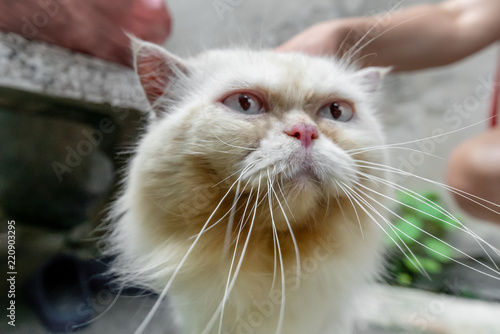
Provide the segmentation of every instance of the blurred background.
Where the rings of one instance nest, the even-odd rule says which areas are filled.
[[[181,56],[190,56],[207,49],[246,45],[258,48],[275,47],[314,23],[347,16],[369,16],[412,5],[437,1],[331,0],[266,1],[214,0],[167,0],[168,13],[162,2],[152,1],[140,8],[133,0],[116,1],[102,18],[87,14],[82,6],[76,9],[79,20],[62,20],[68,1],[47,1],[47,7],[31,2],[0,1],[0,43],[0,233],[0,262],[3,269],[7,263],[7,221],[16,220],[16,327],[7,326],[5,318],[0,322],[1,333],[48,333],[33,308],[28,306],[23,295],[37,284],[29,281],[55,255],[63,253],[75,255],[79,266],[92,266],[92,259],[100,257],[99,239],[102,235],[101,222],[128,154],[119,153],[133,142],[144,119],[144,101],[133,72],[127,65],[130,57],[123,45],[121,27],[156,42],[166,39],[165,48]],[[405,146],[422,152],[391,149],[391,165],[418,176],[397,176],[398,183],[441,204],[481,237],[496,247],[500,247],[500,227],[473,219],[459,211],[444,188],[423,179],[444,183],[447,158],[454,147],[466,139],[485,131],[490,103],[490,89],[498,51],[495,45],[451,66],[406,74],[390,75],[380,101],[380,114],[390,144],[421,140]],[[499,282],[449,261],[434,260],[439,267],[430,270],[434,280],[425,279],[396,258],[391,258],[390,284],[407,286],[493,302],[500,301]],[[99,316],[91,325],[82,329],[82,333],[132,333],[154,302],[154,296],[137,297],[133,294],[115,300],[115,291],[91,290],[91,300],[77,303],[81,313]],[[485,259],[484,250],[464,232],[444,229],[437,231],[464,252]],[[166,306],[151,323],[148,333],[173,333]],[[360,325],[357,333],[403,333],[385,328],[375,329]],[[8,305],[6,280],[2,279],[0,305]],[[446,136],[427,139],[436,131],[451,132]],[[139,19],[128,22],[123,18],[135,14]],[[104,20],[104,25],[94,24],[89,18]],[[418,333],[438,333],[427,327]],[[452,122],[445,115],[459,115]],[[461,261],[468,263],[466,258],[453,254]],[[71,37],[72,26],[79,37]],[[100,35],[96,41],[84,37]],[[499,328],[483,333],[500,333]],[[89,21],[95,30],[86,29]],[[24,7],[35,6],[30,13]],[[466,111],[457,113],[457,105]],[[59,39],[50,36],[67,36]]]

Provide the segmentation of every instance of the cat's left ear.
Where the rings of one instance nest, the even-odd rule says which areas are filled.
[[[140,40],[130,35],[134,57],[134,65],[141,84],[148,100],[157,117],[159,112],[157,105],[158,99],[166,93],[167,88],[172,82],[180,77],[188,74],[188,65],[184,60],[168,52],[158,45]]]
[[[356,75],[360,80],[362,85],[365,86],[368,92],[375,92],[379,90],[383,81],[384,77],[392,70],[392,67],[368,67],[358,71]]]

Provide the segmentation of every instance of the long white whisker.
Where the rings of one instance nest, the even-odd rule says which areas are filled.
[[[230,215],[233,213],[233,209],[236,210],[237,202],[243,195],[242,191],[243,192],[249,184],[250,180],[247,180],[247,181],[243,189],[237,198],[235,194],[235,199],[233,202],[233,204],[230,209],[224,215],[211,225],[202,231],[188,238],[191,239],[196,238],[198,235],[206,233],[216,226],[222,221],[226,218],[226,216]],[[240,182],[244,175],[248,170],[251,166],[249,164],[248,168],[241,172],[241,174],[237,180],[236,179],[235,183],[237,182],[239,188],[239,182]],[[225,249],[229,246],[225,244]],[[231,223],[231,228],[232,226],[232,221]]]
[[[451,219],[460,226],[457,226],[443,219],[434,216],[422,210],[412,207],[405,203],[403,203],[392,198],[388,198],[401,205],[445,223],[466,233],[472,237],[481,248],[495,267],[499,269],[496,263],[481,243],[482,242],[489,246],[498,255],[500,255],[498,250],[484,241],[484,240],[471,230],[462,223],[455,217],[445,209],[435,203],[432,202],[421,195],[402,186],[388,180],[383,179],[375,176],[360,172],[357,172],[371,177],[373,181],[376,181],[385,185],[394,187],[396,189],[419,201],[420,202],[433,207],[448,218]],[[433,204],[434,205],[430,205],[429,202]]]
[[[297,268],[296,272],[297,274],[297,278],[296,287],[300,286],[299,285],[301,268],[300,261],[300,254],[297,242],[290,223],[287,217],[284,209],[280,202],[276,193],[274,189],[272,187],[272,190],[275,196],[286,222],[291,236],[295,251],[296,255]]]
[[[404,24],[416,19],[420,17],[428,15],[429,14],[424,13],[423,14],[417,15],[413,17],[398,23],[394,25],[367,41],[364,45],[360,47],[356,50],[353,53],[349,54],[347,59],[344,59],[344,57],[342,57],[342,61],[346,62],[351,62],[354,56],[375,40],[380,37],[393,30]],[[369,34],[374,28],[378,26],[378,21],[376,25],[375,23],[368,31],[363,38]],[[359,41],[349,50],[353,50],[357,45],[361,41]]]
[[[234,274],[229,287],[227,290],[227,297],[230,294],[234,286],[240,270],[250,239],[254,224],[257,210],[261,184],[261,178],[259,177],[255,204],[253,208],[253,214],[247,237],[244,245]],[[205,328],[201,334],[208,334],[208,332],[212,327],[215,320],[218,315],[219,311],[222,307],[222,303],[221,303],[218,310],[214,315]]]
[[[360,44],[364,42],[365,37],[369,36],[370,33],[376,28],[377,28],[382,20],[380,20],[369,29],[368,29],[362,37],[358,39],[358,41],[346,51],[339,61],[344,62],[350,63],[353,56],[360,51],[355,51]],[[339,50],[341,50],[347,40],[349,36],[353,32],[354,26],[349,32],[346,38],[342,42]],[[362,50],[363,48],[374,40],[374,38],[369,40],[361,47],[357,50]],[[396,4],[393,9],[384,15],[389,15],[400,5],[402,1],[400,3]],[[381,34],[375,37],[377,38],[383,34]]]
[[[366,152],[377,149],[385,149],[390,147],[411,144],[419,142],[430,139],[442,137],[450,134],[464,130],[469,128],[489,121],[493,117],[490,117],[477,122],[464,127],[440,134],[438,134],[419,139],[402,142],[382,145],[376,146],[370,146],[362,148],[347,150],[346,152],[349,154],[358,154]]]
[[[382,230],[391,240],[396,246],[408,259],[424,276],[429,277],[420,262],[416,256],[413,252],[403,240],[399,234],[395,232],[394,228],[396,228],[388,219],[381,215],[379,211],[374,207],[365,199],[359,194],[346,184],[343,182],[343,186],[350,190],[351,194],[353,195],[353,199],[363,210]],[[358,200],[359,199],[361,201],[384,221],[389,228],[395,233],[398,238],[408,251],[413,257],[413,260],[394,239],[368,211],[364,207]],[[414,260],[416,261],[418,265],[414,264]]]
[[[394,167],[388,166],[381,164],[374,163],[366,161],[356,161],[360,167],[369,168],[376,170],[387,171],[406,176],[411,176],[424,181],[437,185],[450,191],[475,203],[495,213],[500,214],[500,213],[470,198],[472,198],[482,201],[493,206],[500,208],[500,204],[495,203],[481,198],[472,194],[468,193],[464,191],[436,181],[419,176]],[[359,165],[359,163],[364,163],[364,166]]]
[[[500,214],[500,213],[470,198],[471,197],[475,197],[483,201],[488,202],[492,205],[498,206],[497,204],[484,200],[476,196],[441,183],[424,178],[418,176],[386,165],[370,163],[378,167],[368,166],[361,166],[364,168],[368,168],[392,172],[403,175],[416,177],[446,189],[479,205],[495,213]],[[439,206],[439,211],[456,222],[461,227],[459,227],[437,217],[435,218],[458,229],[463,231],[472,237],[480,247],[495,267],[495,268],[500,269],[489,253],[483,246],[483,244],[485,245],[497,255],[500,256],[500,251],[480,237],[447,211],[440,207]],[[384,179],[378,178],[372,175],[371,179],[377,178],[379,182],[396,188],[406,193],[406,191],[410,192],[422,198],[422,196],[406,188]],[[413,210],[420,211],[415,208],[412,208]],[[428,215],[427,213],[423,212],[423,213]]]
[[[402,150],[419,153],[424,155],[433,157],[441,160],[445,160],[446,159],[442,157],[431,153],[416,149],[406,147],[394,146],[386,146],[384,147],[381,146],[377,147],[370,147],[363,149],[362,150],[358,152],[354,150],[353,151],[349,151],[348,153],[353,154],[357,154],[369,152],[378,150],[382,149],[401,150]]]
[[[198,155],[203,155],[207,153],[203,151],[208,150],[208,151],[226,154],[233,154],[241,156],[241,149],[243,149],[244,148],[239,148],[232,150],[219,150],[212,147],[210,147],[214,145],[212,141],[205,141],[205,144],[203,145],[200,143],[194,143],[190,145],[194,147],[199,147],[202,151],[196,151],[192,148],[190,147],[188,152],[185,154]]]
[[[252,148],[239,146],[233,145],[226,142],[221,139],[216,135],[214,136],[221,142],[228,146],[235,148],[249,150],[254,151],[258,150],[256,148]]]
[[[276,235],[277,234],[273,233],[273,248],[274,260],[273,273],[273,277],[272,284],[270,289],[270,293],[274,290],[277,273],[277,244]],[[274,218],[272,208],[272,198],[270,195],[271,182],[270,179],[269,170],[267,170],[268,179],[267,180],[267,184],[268,190],[267,194],[269,205],[270,215],[271,221],[273,224],[273,232],[274,230]]]
[[[295,216],[294,218],[293,212],[290,207],[285,195],[284,194],[283,188],[283,184],[280,185],[280,183],[276,183],[281,194],[284,200],[289,212],[294,220],[295,220]],[[280,181],[283,182],[282,176]]]
[[[496,274],[500,275],[500,272],[492,268],[481,262],[464,252],[444,241],[410,222],[399,215],[392,210],[385,206],[381,203],[358,188],[361,193],[372,200],[392,214],[396,217],[406,222],[406,223],[419,230],[430,237],[441,242],[447,246],[465,256],[471,260],[479,264],[492,271]],[[451,257],[441,253],[413,238],[408,235],[396,226],[394,226],[397,230],[423,247],[452,261],[480,273],[500,281],[500,278],[484,272],[459,261]],[[377,192],[372,189],[361,184],[357,183],[360,186],[366,189],[374,192],[384,197],[386,197],[385,195]],[[387,198],[391,198],[387,196]]]
[[[235,172],[231,174],[217,183],[212,186],[213,187],[215,187],[224,182],[233,176],[239,173],[244,169],[248,168],[248,170],[255,166],[256,164],[262,160],[262,158],[260,158],[250,163],[246,166]]]
[[[253,191],[252,187],[247,201],[245,207],[242,217],[240,221],[240,226],[236,240],[235,248],[233,254],[230,267],[229,269],[228,278],[225,289],[224,296],[222,301],[222,305],[220,318],[219,329],[219,334],[221,334],[222,329],[223,317],[225,307],[227,300],[229,296],[229,288],[231,276],[233,269],[236,257],[239,242],[241,233],[244,227],[243,223],[251,198]]]
[[[233,230],[234,216],[235,216],[237,203],[240,197],[240,188],[242,175],[238,179],[238,181],[232,206],[230,210],[230,214],[226,230],[225,240],[224,241],[224,249],[228,251],[229,247]]]
[[[142,334],[156,312],[160,306],[161,303],[165,297],[173,282],[180,270],[198,242],[202,235],[204,230],[208,225],[215,214],[236,183],[235,181],[220,201],[209,217],[206,222],[203,226],[200,233],[193,242],[177,266],[169,280],[164,288],[160,294],[157,300],[148,314],[133,334]]]
[[[355,212],[355,214],[357,218],[360,229],[361,234],[364,239],[364,234],[363,229],[361,224],[361,220],[359,216],[358,212],[355,205],[354,204],[351,197],[352,195],[336,181],[335,182],[340,189],[344,192],[351,204]],[[345,220],[347,220],[339,200],[337,197],[337,202],[341,211],[341,213]]]
[[[269,196],[269,207],[271,215],[273,234],[275,239],[280,261],[281,276],[282,282],[281,281],[282,289],[282,294],[280,310],[280,315],[278,321],[278,325],[275,334],[280,334],[282,330],[284,318],[285,304],[286,299],[285,296],[285,276],[283,258],[277,230],[274,219],[273,213],[271,196]],[[268,184],[272,189],[272,184]],[[273,287],[274,285],[274,277],[273,279]]]

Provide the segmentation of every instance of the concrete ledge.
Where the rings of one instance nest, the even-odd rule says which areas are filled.
[[[107,153],[113,156],[117,144],[126,144],[134,141],[142,125],[147,118],[146,112],[148,105],[133,69],[125,67],[44,43],[35,41],[29,41],[16,34],[0,32],[0,108],[25,115],[44,116],[85,123],[96,128],[102,118],[109,117],[118,128],[113,140],[107,147]]]
[[[379,328],[378,333],[395,333],[400,334],[404,333],[439,334],[495,334],[500,333],[500,304],[460,298],[413,289],[382,286],[370,287],[367,295],[363,297],[357,311],[359,328]],[[362,330],[357,333],[373,333],[373,330],[366,331]]]
[[[132,69],[81,54],[75,53],[56,46],[49,45],[43,42],[29,41],[18,35],[0,32],[0,86],[47,95],[77,100],[99,104],[108,104],[114,107],[145,110],[147,106],[145,98]]]
[[[145,110],[147,105],[134,73],[131,69],[39,42],[28,41],[19,36],[0,32],[0,106],[12,110],[36,114],[44,113],[50,116],[66,117],[90,123],[96,123],[102,115],[111,115],[130,127],[121,130],[132,138],[140,121],[131,115],[139,116],[138,110]],[[500,305],[481,301],[463,299],[416,290],[383,286],[371,287],[360,303],[357,313],[358,324],[361,329],[358,333],[376,333],[371,328],[377,328],[377,333],[466,334],[500,334]],[[108,324],[109,318],[104,317],[102,322],[103,326]],[[121,113],[129,109],[132,114]],[[96,331],[95,327],[89,330]]]

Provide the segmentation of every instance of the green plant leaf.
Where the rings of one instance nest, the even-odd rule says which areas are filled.
[[[445,220],[445,222],[439,221],[439,224],[446,230],[453,230],[460,226],[461,224],[459,223],[462,219],[455,217],[458,221],[458,222],[452,217],[450,217],[446,216],[444,220]]]
[[[394,226],[393,229],[387,228],[386,230],[388,234],[386,238],[386,245],[391,246],[395,246],[391,238],[392,237],[396,243],[401,244],[401,240],[408,245],[414,244],[417,239],[424,233],[420,230],[422,228],[423,224],[422,220],[415,216],[410,214],[406,214],[400,219],[393,223]]]
[[[400,286],[409,286],[411,285],[413,281],[412,277],[408,273],[402,272],[397,275],[397,281]]]
[[[418,265],[418,263],[419,262],[423,269],[427,272],[431,274],[433,274],[438,273],[442,271],[442,266],[439,262],[429,258],[416,255],[417,262],[414,257],[410,256],[411,260],[411,262],[409,258],[405,257],[403,260],[403,262],[406,268],[410,271],[415,273],[419,273],[420,271]]]
[[[420,237],[422,233],[421,229],[423,225],[423,222],[415,216],[407,214],[408,215],[403,216],[403,219],[399,220],[395,225],[399,228],[399,232],[397,229],[397,233],[405,243],[410,244],[414,243]]]
[[[478,299],[479,298],[476,292],[475,294],[470,288],[465,287],[460,290],[460,296],[464,298],[474,299]]]
[[[448,257],[452,257],[453,253],[451,248],[441,241],[432,238],[428,238],[423,241],[424,245],[434,250],[434,251],[429,250],[431,249],[424,248],[424,251],[431,257],[443,263],[447,263],[451,261]]]
[[[434,191],[427,191],[421,194],[421,195],[431,201],[435,202],[439,201],[440,197],[438,193]]]
[[[397,200],[401,202],[406,204],[410,204],[414,202],[415,200],[411,195],[401,191],[398,191],[395,196]]]
[[[424,201],[426,202],[420,202],[416,203],[415,207],[417,216],[418,215],[422,217],[421,218],[435,222],[442,222],[439,220],[444,220],[448,217],[442,212],[441,206],[439,203],[433,202],[428,202]]]
[[[400,204],[400,205],[402,212],[407,213],[413,214],[414,212],[413,208],[419,202],[418,198],[417,200],[418,196],[410,193],[406,193],[399,191],[396,195],[396,200],[404,204]]]

